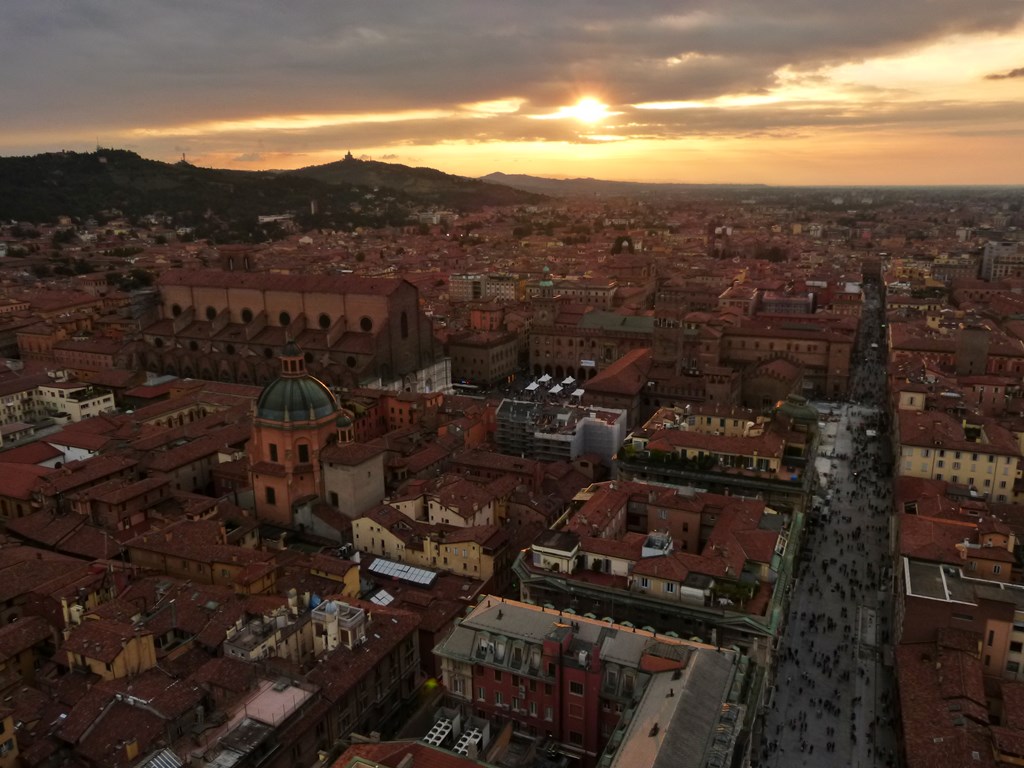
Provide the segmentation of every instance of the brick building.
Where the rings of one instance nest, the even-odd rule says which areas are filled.
[[[729,690],[737,671],[738,654],[601,621],[490,597],[482,601],[434,651],[441,661],[443,682],[451,705],[464,715],[492,723],[492,733],[509,724],[520,734],[546,740],[549,749],[574,758],[582,768],[596,766],[609,741],[627,739],[631,728],[651,728],[644,720],[645,702],[656,705],[668,698],[674,706],[660,727],[699,734],[687,751],[707,756],[713,739],[701,737],[714,729],[719,711],[731,699]],[[638,753],[621,765],[644,765]],[[733,744],[728,728],[718,728],[726,743]]]
[[[183,376],[264,385],[276,377],[275,357],[291,339],[305,351],[305,361],[311,373],[334,386],[382,385],[419,391],[447,391],[451,383],[447,365],[434,341],[431,321],[421,312],[417,287],[404,280],[337,275],[300,275],[208,270],[168,270],[159,279],[162,318],[143,329],[143,344],[133,348],[124,366]]]

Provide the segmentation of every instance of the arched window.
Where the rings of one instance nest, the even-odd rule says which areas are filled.
[[[409,330],[409,325],[407,313],[403,311],[400,317],[400,334],[402,339],[408,338]]]
[[[279,315],[279,325],[283,327],[287,327],[291,322],[291,318],[289,312],[282,311]]]
[[[243,308],[241,312],[241,318],[244,323],[250,323],[253,318],[253,313],[251,309],[247,308]]]
[[[371,318],[365,316],[360,319],[360,327],[363,332],[368,332],[372,331],[373,327],[373,322]]]
[[[178,317],[182,314],[182,310],[181,306],[177,304],[173,304],[171,308],[171,312],[173,317]]]
[[[331,324],[331,319],[329,315],[325,313],[319,314],[318,322],[320,329],[328,329]]]
[[[205,311],[206,318],[211,321],[215,319],[217,315],[217,311],[215,307],[211,306],[208,306]]]

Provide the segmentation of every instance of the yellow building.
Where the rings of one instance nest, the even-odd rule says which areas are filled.
[[[2,728],[0,732],[0,768],[13,768],[19,764],[19,752],[12,709],[4,708],[0,710]]]
[[[971,487],[990,500],[1004,503],[1015,500],[1014,487],[1020,472],[1021,451],[1013,434],[990,418],[976,418],[961,420],[943,412],[902,410],[898,414],[894,439],[898,449],[897,473],[901,475],[940,480]]]
[[[156,655],[153,634],[146,630],[137,630],[128,624],[104,619],[89,618],[70,630],[63,648],[70,668],[94,673],[106,681],[139,674],[156,666]]]
[[[498,524],[455,528],[410,519],[398,509],[389,505],[381,505],[353,521],[353,542],[360,551],[415,566],[446,572],[487,582],[497,575],[502,579],[507,578],[512,557],[506,532]]]
[[[231,587],[239,594],[270,594],[275,590],[277,569],[273,554],[228,544],[225,531],[219,522],[208,520],[182,520],[158,532],[145,534],[125,542],[125,549],[132,563],[142,569],[160,572],[176,578],[207,584]]]

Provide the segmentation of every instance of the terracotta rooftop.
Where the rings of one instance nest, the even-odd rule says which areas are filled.
[[[287,274],[264,272],[228,272],[216,270],[172,270],[164,271],[158,279],[159,286],[179,286],[248,289],[267,291],[299,292],[308,294],[319,293],[370,295],[387,295],[398,289],[405,282],[398,279],[361,277],[355,275]]]
[[[72,629],[61,650],[73,653],[108,664],[113,662],[124,650],[124,645],[140,635],[132,625],[103,619],[88,619]],[[140,634],[149,635],[146,630]]]
[[[974,654],[933,644],[898,645],[895,650],[907,768],[960,768],[966,765],[995,768],[981,664]]]
[[[27,501],[31,500],[33,493],[41,484],[40,479],[53,474],[58,470],[37,466],[33,464],[12,463],[5,461],[0,461],[0,496]],[[0,458],[4,458],[4,454],[0,454]]]

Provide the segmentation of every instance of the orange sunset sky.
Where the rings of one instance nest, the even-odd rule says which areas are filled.
[[[1024,184],[1024,4],[1017,0],[908,0],[904,2],[808,0],[757,2],[493,2],[282,2],[229,0],[196,3],[37,0],[7,8],[0,34],[6,61],[0,155],[110,146],[131,149],[149,158],[242,169],[292,168],[338,160],[346,153],[477,177],[492,172],[650,181],[793,184]]]

